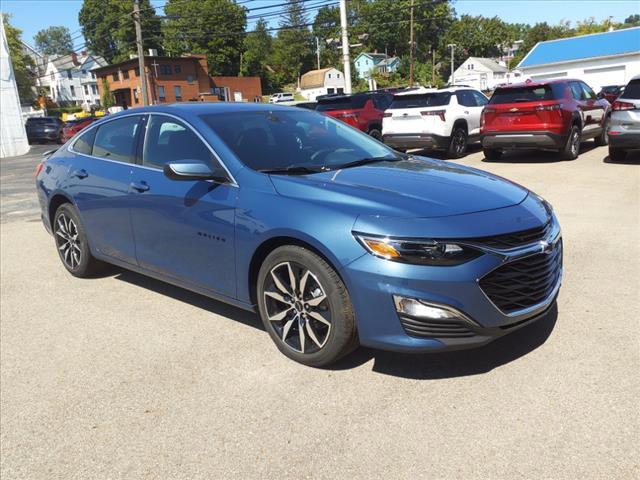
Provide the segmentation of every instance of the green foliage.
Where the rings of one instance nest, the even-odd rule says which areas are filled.
[[[318,10],[312,28],[312,36],[318,37],[320,48],[321,64],[321,68],[336,67],[341,63],[341,51],[339,47],[327,44],[327,39],[339,39],[341,34],[340,31],[340,23],[339,8],[334,6],[332,7],[324,6]]]
[[[633,14],[626,18],[624,21],[625,26],[640,26],[640,14]]]
[[[243,62],[241,72],[243,76],[260,76],[264,79],[267,73],[266,67],[268,58],[272,52],[272,38],[267,30],[267,24],[264,19],[260,19],[257,23],[254,31],[247,34],[244,40],[244,46]]]
[[[71,35],[69,29],[64,26],[52,26],[38,31],[34,37],[36,49],[44,55],[60,56],[65,55],[73,51],[73,44]]]
[[[164,47],[168,54],[175,56],[191,53],[206,54],[209,68],[209,73],[213,75],[238,75],[239,71],[240,55],[243,50],[244,33],[246,26],[246,9],[231,0],[168,0],[165,7],[164,11],[168,18],[163,28],[164,38]]]
[[[545,22],[536,23],[536,24],[528,29],[526,33],[522,39],[523,43],[520,48],[518,53],[511,63],[513,67],[517,66],[518,64],[524,57],[538,42],[567,37],[574,35],[568,23],[562,23],[555,26],[551,26]]]
[[[101,106],[106,110],[114,105],[113,96],[111,92],[106,78],[103,77],[101,87]]]
[[[269,63],[274,72],[273,77],[275,85],[282,85],[288,83],[295,83],[301,74],[314,68],[313,57],[312,36],[307,26],[308,20],[303,10],[305,5],[292,0],[288,0],[289,4],[286,7],[286,12],[283,20],[280,24],[281,30],[279,30],[273,44],[273,51]]]
[[[7,42],[15,77],[19,97],[21,102],[26,103],[31,102],[35,97],[33,90],[34,83],[33,80],[35,74],[34,71],[35,66],[32,59],[22,51],[21,37],[22,31],[9,23],[9,15],[2,13],[2,19],[4,26]]]
[[[128,59],[130,55],[137,53],[135,38],[135,27],[131,13],[133,9],[133,0],[85,0],[79,13],[78,21],[82,28],[83,35],[86,40],[88,49],[95,54],[103,56],[110,63],[115,63]],[[150,0],[140,0],[140,9],[141,25],[143,33],[143,46],[145,50],[152,48],[158,48],[162,45],[161,30],[161,21],[152,7]]]

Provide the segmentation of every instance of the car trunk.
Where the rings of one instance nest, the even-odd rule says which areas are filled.
[[[383,129],[385,133],[396,134],[427,133],[432,132],[434,128],[446,120],[445,109],[450,99],[450,93],[445,92],[414,95],[396,95],[389,108],[385,113],[383,121]]]

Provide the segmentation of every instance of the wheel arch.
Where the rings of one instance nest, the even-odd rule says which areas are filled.
[[[75,205],[73,201],[70,197],[63,193],[57,192],[51,198],[49,202],[48,209],[48,218],[51,226],[53,227],[53,223],[54,217],[56,212],[60,206],[66,203],[71,203],[69,204]]]
[[[462,118],[459,118],[455,120],[453,124],[451,133],[453,134],[453,130],[457,127],[463,126],[467,133],[469,132],[468,125],[467,121],[466,120]]]

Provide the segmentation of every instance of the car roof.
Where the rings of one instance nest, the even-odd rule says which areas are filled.
[[[246,111],[264,111],[285,110],[293,108],[277,104],[250,102],[178,102],[174,103],[132,108],[107,116],[111,118],[133,114],[165,113],[177,115],[192,116],[197,116],[205,114],[223,114]]]
[[[535,81],[531,80],[505,85],[498,87],[500,89],[516,88],[531,87],[535,87],[548,85],[555,84],[560,84],[575,81],[581,82],[583,81],[578,79],[572,78],[561,78],[557,79],[552,79]]]

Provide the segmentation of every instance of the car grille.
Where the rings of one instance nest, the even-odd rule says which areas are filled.
[[[562,264],[562,244],[560,240],[553,251],[549,254],[543,253],[537,254],[503,265],[482,278],[479,283],[481,288],[490,300],[503,312],[507,314],[536,305],[542,302],[551,294],[559,280]]]
[[[469,329],[465,323],[461,321],[437,321],[421,319],[401,315],[400,320],[402,325],[407,334],[414,337],[443,338],[453,338],[470,337],[476,334]]]
[[[549,222],[543,226],[534,228],[512,233],[494,236],[468,239],[465,240],[481,244],[490,248],[503,249],[507,249],[519,247],[541,240],[546,236],[551,228],[551,223]]]

